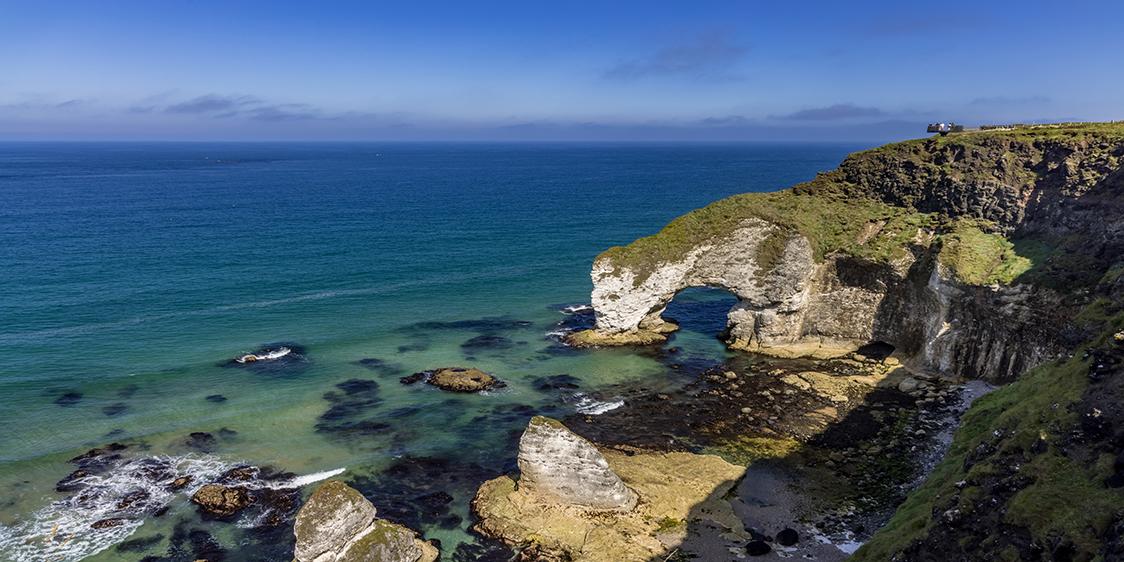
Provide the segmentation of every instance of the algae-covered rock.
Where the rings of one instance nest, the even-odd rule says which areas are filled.
[[[297,562],[431,562],[437,558],[437,549],[427,542],[420,540],[413,531],[405,527],[377,518],[375,506],[356,490],[339,481],[330,481],[318,487],[298,513],[294,527],[296,544],[294,556]]]
[[[637,497],[612,470],[604,456],[588,441],[570,431],[558,421],[537,415],[530,422],[520,440],[518,463],[520,471],[520,487],[551,501],[595,509],[630,510],[636,505]]]
[[[448,367],[415,373],[400,379],[403,384],[411,384],[422,381],[447,391],[469,393],[482,391],[506,386],[504,382],[490,374],[476,368],[460,367]]]
[[[241,487],[230,487],[217,484],[208,484],[203,486],[192,496],[191,501],[199,506],[204,513],[213,517],[224,518],[232,516],[251,503],[251,499],[246,489]]]
[[[585,347],[642,346],[660,344],[667,340],[666,334],[642,329],[638,329],[616,332],[605,332],[592,329],[587,329],[568,334],[565,338],[566,343],[575,347]]]

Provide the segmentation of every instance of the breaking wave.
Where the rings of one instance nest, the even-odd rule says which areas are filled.
[[[146,516],[160,512],[179,496],[189,498],[201,487],[220,478],[224,473],[246,465],[225,461],[213,455],[181,455],[118,459],[97,472],[72,475],[65,480],[67,490],[74,490],[68,497],[55,500],[12,526],[0,525],[0,553],[13,562],[63,562],[78,561],[107,549],[125,540],[144,524]],[[276,480],[252,480],[238,484],[249,489],[294,489],[338,475],[346,470],[342,468]],[[239,523],[240,528],[259,526],[270,515],[267,510]],[[176,487],[172,482],[187,482]]]
[[[615,409],[624,405],[624,400],[600,401],[583,394],[579,393],[574,395],[576,400],[575,409],[578,413],[589,415],[599,415]]]
[[[287,347],[282,347],[277,349],[268,351],[261,354],[247,354],[235,359],[236,362],[243,363],[261,361],[269,361],[278,359],[288,355],[293,351]]]

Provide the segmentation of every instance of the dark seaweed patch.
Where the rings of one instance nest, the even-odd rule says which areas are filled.
[[[376,358],[364,358],[356,362],[358,365],[384,376],[397,376],[407,371],[399,364]]]
[[[127,399],[133,397],[139,389],[139,386],[135,384],[130,384],[119,389],[116,394],[118,398]]]
[[[443,457],[417,457],[407,456],[397,460],[380,474],[359,477],[351,484],[375,503],[378,507],[380,515],[414,529],[430,527],[453,528],[462,524],[461,518],[450,512],[450,507],[457,503],[468,503],[481,483],[500,474],[495,470],[489,469],[475,463],[459,461]]]
[[[472,338],[464,342],[459,346],[466,352],[474,352],[484,350],[504,350],[509,349],[515,346],[514,342],[510,339],[503,336],[492,334],[484,334]]]
[[[212,434],[205,432],[192,432],[184,441],[184,445],[188,448],[195,451],[206,453],[214,452],[217,448],[218,444],[216,439]]]
[[[487,317],[476,319],[453,321],[423,321],[403,327],[399,331],[412,332],[428,332],[446,330],[473,331],[483,334],[493,334],[498,332],[509,331],[531,326],[532,322],[504,317]]]
[[[400,353],[416,352],[425,351],[429,349],[430,345],[428,342],[414,342],[414,343],[403,345],[397,347],[397,352]]]
[[[537,377],[532,383],[535,389],[541,392],[572,391],[580,388],[580,379],[568,374],[553,375]]]
[[[379,386],[376,381],[364,379],[351,379],[335,385],[338,390],[326,392],[323,397],[332,405],[319,417],[315,427],[318,432],[330,434],[339,438],[356,438],[384,434],[392,427],[388,424],[365,417],[383,402],[379,394]]]
[[[75,391],[69,391],[62,394],[55,399],[54,403],[61,407],[71,407],[79,403],[83,397],[83,393]]]
[[[498,541],[482,537],[478,537],[474,543],[462,543],[458,544],[452,555],[452,561],[457,562],[507,562],[516,558],[515,551]]]
[[[227,552],[211,534],[201,529],[189,528],[187,522],[181,521],[175,525],[170,541],[166,556],[156,556],[152,555],[142,558],[140,562],[179,562],[187,560],[206,560],[210,562],[221,562],[227,559]]]
[[[116,550],[122,552],[142,552],[150,549],[164,540],[165,536],[162,534],[157,534],[152,536],[132,539],[127,540],[117,545]]]
[[[128,410],[128,405],[122,402],[116,403],[104,406],[102,409],[103,414],[110,417],[116,416],[121,414]]]

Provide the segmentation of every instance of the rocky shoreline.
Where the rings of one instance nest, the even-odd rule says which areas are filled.
[[[664,496],[692,498],[687,510],[643,513],[646,528],[629,518],[568,505],[547,492],[526,489],[523,457],[531,455],[520,448],[521,475],[487,482],[472,505],[481,519],[475,529],[547,559],[600,560],[598,552],[633,552],[628,559],[649,560],[661,552],[684,558],[711,559],[777,550],[821,560],[839,560],[885,522],[910,490],[916,487],[948,442],[937,438],[955,424],[958,416],[970,402],[958,381],[918,377],[904,369],[894,357],[871,351],[872,357],[855,354],[829,361],[780,359],[766,356],[743,356],[712,370],[677,392],[646,393],[641,388],[626,393],[625,406],[597,416],[572,415],[556,425],[558,431],[587,437],[627,485],[654,479],[670,487],[654,491],[637,486],[641,506],[664,501]],[[609,543],[595,545],[559,538],[594,524],[602,535],[630,534],[623,544],[650,544],[646,549]],[[678,479],[706,474],[716,464],[730,469],[711,481],[709,499],[691,491],[707,481]],[[576,457],[557,449],[537,461],[560,471]],[[787,529],[804,538],[783,546],[777,535]],[[584,493],[596,493],[585,480]]]

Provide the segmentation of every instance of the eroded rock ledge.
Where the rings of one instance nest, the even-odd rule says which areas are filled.
[[[1065,299],[1097,284],[1121,251],[1120,201],[1114,195],[1124,183],[1119,163],[1124,156],[1124,127],[1117,124],[975,133],[895,144],[850,156],[838,169],[784,192],[738,195],[678,218],[656,235],[605,252],[594,261],[592,273],[596,328],[570,335],[570,344],[586,346],[649,344],[663,341],[670,327],[660,314],[681,289],[702,286],[725,288],[740,300],[729,312],[727,340],[732,348],[789,356],[837,356],[872,340],[892,343],[906,363],[916,369],[1005,382],[1070,348],[1075,336],[1066,329],[1078,309]]]

